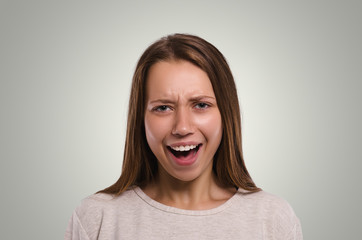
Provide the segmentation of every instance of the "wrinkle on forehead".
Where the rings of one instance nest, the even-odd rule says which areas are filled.
[[[161,62],[157,63],[150,68],[146,85],[147,98],[151,101],[155,99],[164,98],[176,101],[193,98],[203,95],[215,98],[215,97],[212,85],[206,73],[198,67],[186,61],[178,61],[176,62],[173,61],[169,62]]]

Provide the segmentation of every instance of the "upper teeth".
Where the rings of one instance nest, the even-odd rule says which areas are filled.
[[[184,146],[179,146],[171,147],[173,150],[178,151],[188,151],[197,147],[197,145],[188,145]]]

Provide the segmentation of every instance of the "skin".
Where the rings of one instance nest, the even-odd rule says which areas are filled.
[[[192,209],[197,210],[213,208],[225,202],[234,194],[235,190],[223,188],[217,182],[212,170],[213,157],[220,144],[222,136],[222,122],[212,85],[206,73],[188,61],[165,61],[154,64],[149,70],[146,87],[145,131],[148,144],[158,160],[159,170],[155,181],[142,188],[144,192],[153,199],[164,204],[184,209]],[[169,146],[190,145],[200,145],[195,162],[187,165],[180,165],[174,160],[168,148]]]

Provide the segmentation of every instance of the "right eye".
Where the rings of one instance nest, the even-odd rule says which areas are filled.
[[[165,105],[161,105],[159,106],[155,106],[157,107],[153,108],[153,111],[160,112],[165,112],[171,110],[171,108],[169,106]]]

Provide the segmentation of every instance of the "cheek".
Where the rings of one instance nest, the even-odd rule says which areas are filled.
[[[219,146],[222,136],[223,131],[222,127],[221,120],[219,121],[214,121],[212,125],[210,125],[208,134],[209,138],[209,141],[213,141],[217,147]]]
[[[145,119],[145,128],[146,138],[149,145],[152,148],[157,145],[161,143],[166,133],[164,126],[164,123],[158,118],[153,117],[146,114]],[[159,127],[162,126],[163,126],[163,127]]]
[[[150,147],[152,148],[152,146],[156,140],[157,138],[158,137],[154,135],[156,134],[157,136],[157,130],[155,133],[154,125],[149,117],[148,118],[146,114],[145,121],[145,132],[147,141]]]
[[[197,123],[200,128],[204,134],[206,138],[210,141],[220,142],[222,135],[222,124],[221,117],[219,112],[215,112],[214,114],[209,115],[202,118],[197,119]]]

